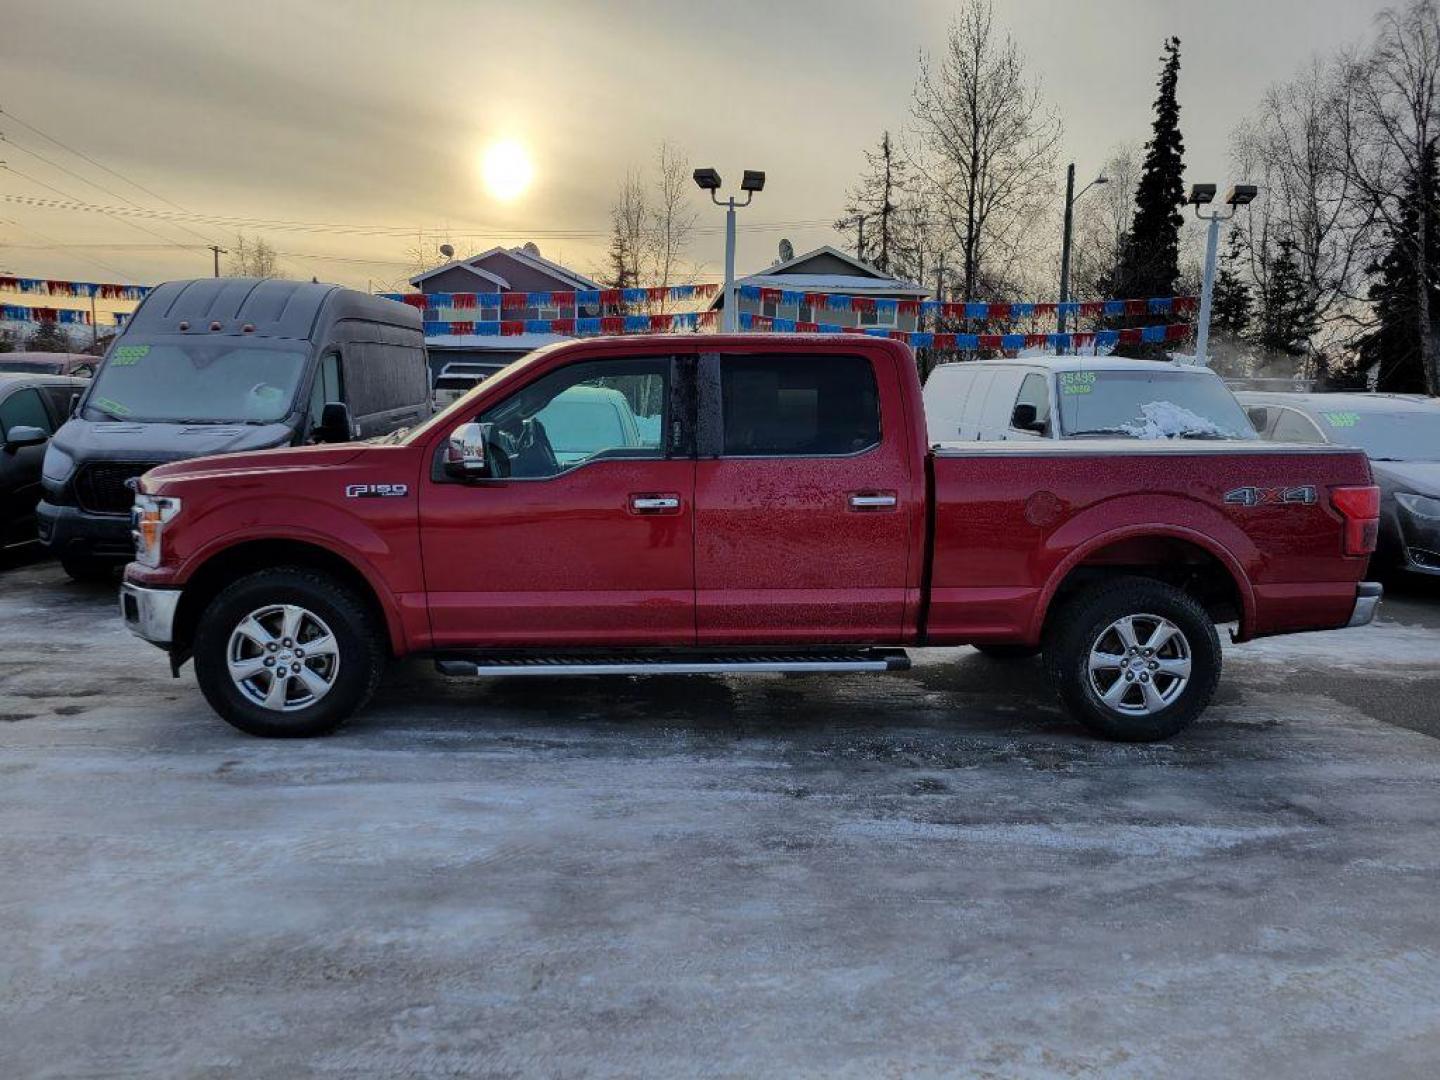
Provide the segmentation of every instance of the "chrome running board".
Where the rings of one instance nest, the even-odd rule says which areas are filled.
[[[526,654],[513,652],[437,658],[436,669],[444,675],[475,677],[706,674],[763,673],[844,673],[901,671],[910,669],[910,659],[903,649],[872,648],[855,650],[706,652],[696,651],[614,654]]]

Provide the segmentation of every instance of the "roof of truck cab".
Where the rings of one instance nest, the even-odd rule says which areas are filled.
[[[201,335],[217,332],[269,338],[309,339],[320,323],[351,319],[377,322],[420,331],[421,315],[414,307],[335,285],[270,278],[206,278],[162,283],[153,289],[129,320],[121,337],[187,333]],[[210,329],[215,322],[222,324],[219,332]]]

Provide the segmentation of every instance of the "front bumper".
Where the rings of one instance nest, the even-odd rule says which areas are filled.
[[[58,556],[93,558],[127,562],[134,558],[134,548],[129,515],[106,515],[90,513],[76,506],[58,505],[42,500],[37,507],[37,528],[42,543]]]
[[[1423,518],[1397,506],[1398,539],[1401,556],[1399,560],[1402,568],[1414,573],[1440,576],[1440,522],[1428,517]]]
[[[119,598],[121,613],[127,629],[143,639],[167,648],[172,642],[176,611],[182,594],[180,589],[146,588],[127,582],[122,582]]]
[[[1359,582],[1356,587],[1357,594],[1354,609],[1346,627],[1357,627],[1367,625],[1373,621],[1383,595],[1383,586],[1376,582]]]

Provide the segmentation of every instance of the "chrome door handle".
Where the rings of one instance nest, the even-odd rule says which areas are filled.
[[[894,493],[856,493],[849,496],[849,505],[851,509],[864,510],[890,509],[896,507],[899,501]]]
[[[632,510],[638,513],[658,513],[670,511],[678,511],[680,507],[680,500],[678,496],[666,495],[633,495],[630,499],[630,505]]]

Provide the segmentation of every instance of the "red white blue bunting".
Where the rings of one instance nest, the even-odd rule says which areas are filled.
[[[709,299],[718,292],[719,286],[712,284],[687,284],[666,287],[528,292],[381,293],[381,297],[402,302],[423,310],[432,311],[440,309],[518,311],[537,308],[553,308],[561,310],[592,308],[598,313],[603,308],[615,309],[623,305],[675,303]]]
[[[83,298],[94,297],[107,300],[136,301],[143,299],[151,290],[149,286],[125,284],[80,282],[76,281],[0,276],[0,291],[60,297]]]
[[[944,302],[935,300],[899,299],[819,292],[811,292],[749,286],[742,286],[737,290],[741,299],[762,303],[838,311],[874,312],[880,314],[936,317],[953,320],[965,319],[981,321],[1014,322],[1033,317],[1053,317],[1060,314],[1077,317],[1131,317],[1149,314],[1184,313],[1194,310],[1198,303],[1197,298],[1188,296],[1078,302]]]
[[[9,322],[38,323],[44,322],[77,325],[91,325],[90,312],[81,310],[47,307],[33,307],[25,305],[0,304],[0,321]]]

